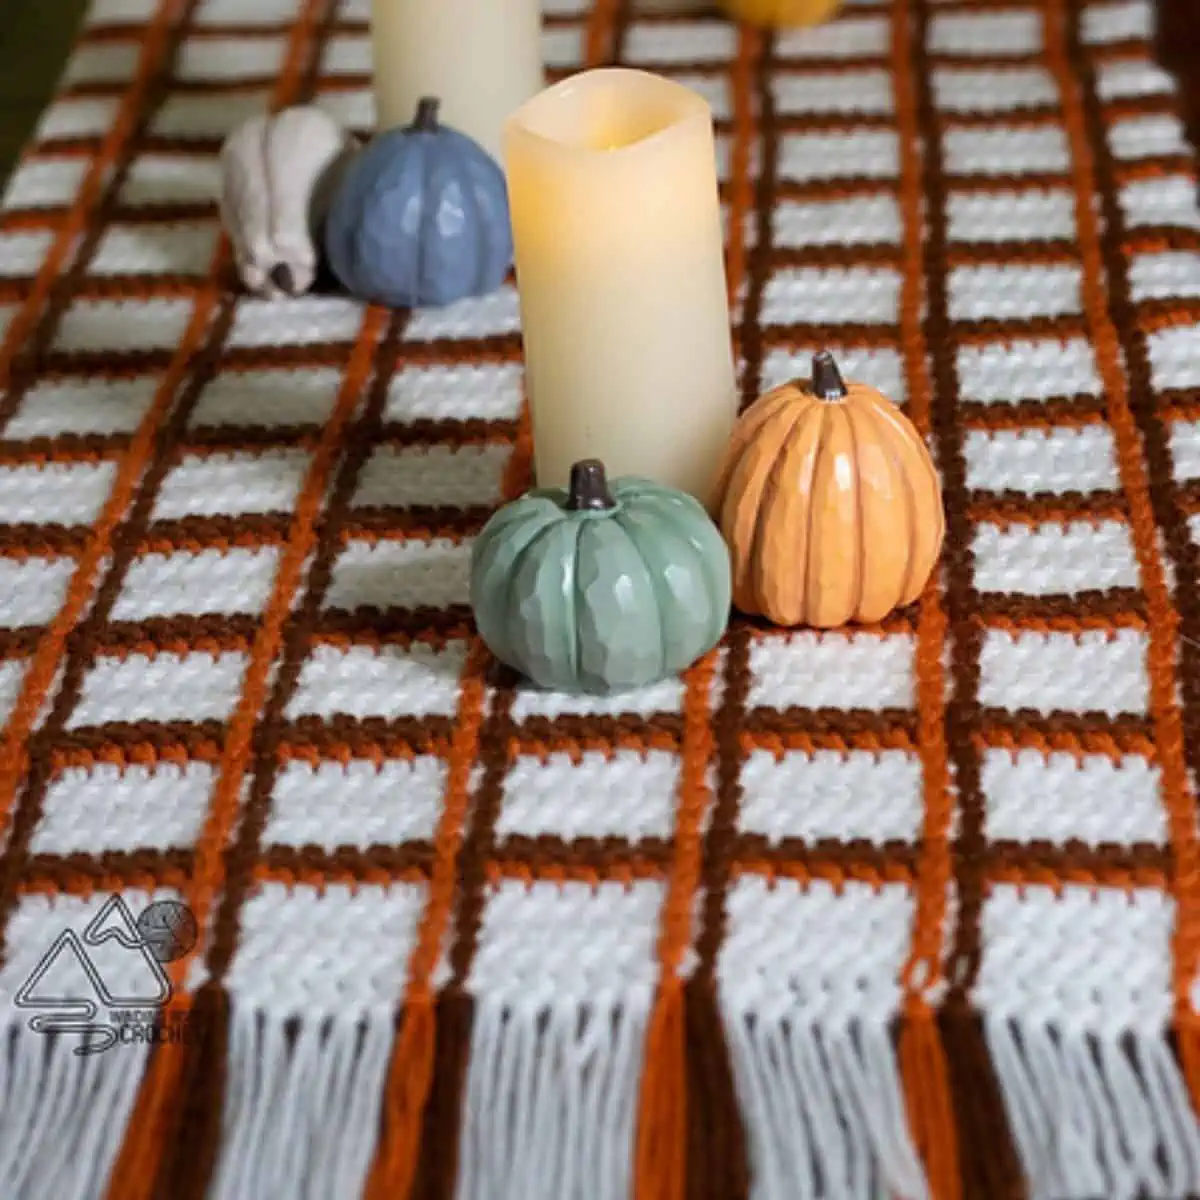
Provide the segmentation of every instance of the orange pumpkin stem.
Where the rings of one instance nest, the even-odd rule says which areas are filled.
[[[814,354],[812,361],[812,389],[814,394],[823,400],[831,402],[842,400],[849,394],[833,355],[827,349]]]

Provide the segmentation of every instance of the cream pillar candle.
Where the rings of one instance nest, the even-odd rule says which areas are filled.
[[[508,119],[504,133],[504,154],[511,208],[538,486],[565,486],[572,462],[587,457],[602,458],[611,475],[637,474],[683,489],[706,502],[736,415],[736,393],[711,111],[701,95],[663,77],[631,69],[609,68],[580,73],[541,93]]]
[[[542,17],[540,0],[372,0],[372,41],[377,127],[381,130],[409,124],[423,95],[441,99],[440,120],[473,138],[498,159],[501,153],[501,127],[505,118],[545,86],[542,52]]]

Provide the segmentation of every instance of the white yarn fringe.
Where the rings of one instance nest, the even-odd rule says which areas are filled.
[[[928,1194],[924,1172],[909,1133],[901,1085],[889,1028],[883,1023],[788,1012],[768,1015],[731,1010],[725,1005],[724,1020],[749,1154],[754,1200],[887,1200],[925,1200]]]
[[[212,1194],[213,1200],[321,1200],[362,1195],[377,1143],[380,1112],[394,1037],[394,1015],[389,1011],[293,1021],[234,1004],[231,1011],[221,1150]]]
[[[0,1027],[0,1195],[7,1200],[89,1200],[102,1195],[135,1102],[148,1051],[147,1046],[122,1044],[97,1054],[79,1055],[74,1052],[82,1039],[78,1033],[36,1033],[27,1026],[27,1014],[13,1014]]]
[[[482,996],[476,999],[459,1160],[457,1200],[627,1200],[632,1193],[634,1139],[645,1034],[652,994],[592,997],[585,1002],[557,1001],[544,1004]]]
[[[1200,1131],[1182,1075],[1164,1038],[1154,1033],[1107,1031],[1100,1033],[1061,1033],[1043,1025],[990,1016],[985,1021],[986,1036],[1014,1138],[1029,1185],[1030,1200],[1100,1196],[1113,1200],[1149,1195],[1158,1200],[1178,1200],[1200,1192]]]

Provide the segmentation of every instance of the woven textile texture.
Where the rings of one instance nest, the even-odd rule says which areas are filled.
[[[217,150],[234,123],[267,107],[313,98],[363,133],[372,126],[367,0],[95,0],[87,29],[0,212],[0,1189],[5,1200],[425,1200],[958,1200],[1180,1198],[1200,1192],[1200,899],[1196,791],[1200,752],[1200,206],[1172,81],[1152,59],[1152,6],[1144,0],[862,0],[819,29],[768,36],[710,17],[641,16],[609,0],[546,0],[545,52],[553,75],[615,61],[672,75],[712,102],[729,235],[728,271],[744,401],[798,373],[820,346],[902,404],[930,442],[944,481],[948,531],[942,569],[920,602],[873,629],[788,633],[736,617],[721,647],[677,680],[607,700],[540,693],[499,671],[473,639],[466,578],[471,540],[494,507],[529,484],[515,288],[440,310],[388,313],[330,293],[272,302],[240,295],[216,218]],[[188,931],[154,925],[162,899],[186,903],[199,935],[189,954],[150,954]]]

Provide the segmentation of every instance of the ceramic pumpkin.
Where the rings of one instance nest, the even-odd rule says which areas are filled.
[[[316,106],[296,106],[275,114],[253,116],[232,132],[223,145],[220,157],[221,187],[219,206],[223,224],[228,233],[240,279],[249,291],[270,297],[304,294],[314,285],[320,257],[318,231],[323,221],[331,182],[357,147],[356,139],[334,119]]]
[[[342,177],[333,197],[325,229],[326,250],[334,273],[350,293],[373,302],[396,307],[440,306],[499,288],[512,262],[513,247],[506,183],[500,166],[468,136],[439,124],[437,99],[422,99],[411,125],[377,134]]]
[[[806,625],[825,628],[852,622],[874,622],[919,596],[933,569],[945,534],[940,482],[928,450],[913,425],[888,399],[868,385],[844,382],[831,355],[826,352],[814,356],[812,380],[788,383],[762,396],[738,419],[716,487],[715,512],[731,553],[734,606],[783,626]]]
[[[722,8],[734,19],[769,28],[803,27],[820,23],[832,15],[839,6],[840,0],[720,0]]]
[[[479,634],[495,656],[543,687],[572,692],[602,693],[645,685],[682,670],[715,645],[725,629],[730,603],[729,557],[716,526],[698,502],[684,493],[638,478],[619,478],[609,486],[602,463],[587,460],[574,464],[567,489],[536,489],[495,513],[474,543],[471,566],[471,598]]]

